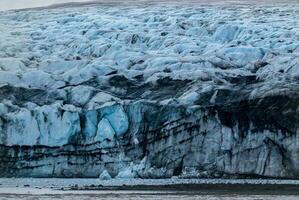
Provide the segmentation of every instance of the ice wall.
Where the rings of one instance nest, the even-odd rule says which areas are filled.
[[[255,177],[298,178],[299,171],[298,164],[298,100],[299,6],[213,6],[172,6],[105,6],[0,12],[0,176],[62,177],[82,177],[123,178],[138,177],[142,178],[189,177]]]

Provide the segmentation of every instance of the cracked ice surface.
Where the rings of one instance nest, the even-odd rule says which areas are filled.
[[[214,87],[226,87],[231,86],[226,77],[247,76],[256,75],[261,82],[263,93],[272,89],[273,85],[279,85],[283,91],[284,84],[295,84],[298,77],[299,27],[298,23],[299,10],[298,6],[268,7],[198,7],[194,8],[185,6],[179,8],[175,6],[163,7],[112,7],[99,6],[95,7],[69,8],[47,10],[1,12],[0,17],[1,30],[0,45],[0,84],[8,84],[16,87],[35,88],[54,90],[64,90],[68,89],[75,91],[71,98],[75,105],[86,104],[92,92],[92,88],[87,87],[76,97],[76,86],[82,84],[96,77],[104,82],[109,74],[114,73],[121,74],[130,79],[152,84],[164,77],[175,79],[195,81],[201,85],[196,91],[190,91],[185,94],[190,96],[190,102],[195,94],[200,94],[201,90],[210,90]],[[258,95],[260,91],[253,91],[251,95]],[[118,87],[116,93],[122,93]],[[190,92],[195,92],[191,97]]]
[[[149,177],[170,177],[176,167],[180,173],[180,163],[208,168],[216,164],[218,169],[232,174],[250,174],[277,177],[298,177],[298,111],[297,107],[299,68],[299,6],[295,4],[280,6],[259,6],[255,5],[221,6],[156,5],[150,6],[87,6],[0,12],[0,146],[3,150],[3,158],[12,160],[13,169],[19,170],[18,175],[73,177],[77,176],[96,177],[103,171],[104,163],[117,163],[108,171],[115,177],[121,169],[124,177],[135,176],[135,169],[128,163],[145,158],[144,152],[151,151],[149,161],[166,162],[167,169],[151,169]],[[217,105],[222,118],[193,109],[197,106],[208,108]],[[36,155],[37,163],[17,149],[23,145],[31,146],[26,155]],[[41,151],[48,151],[48,157],[56,153],[54,158],[40,158]],[[10,167],[4,163],[3,174],[13,174]],[[230,106],[236,103],[245,102],[239,110]],[[137,151],[126,155],[125,146]],[[173,139],[173,133],[178,133],[182,141]],[[47,148],[68,145],[65,149]],[[103,156],[103,160],[98,161],[94,154]],[[167,142],[157,136],[168,136]],[[242,119],[240,113],[249,113]],[[191,145],[185,137],[197,144]],[[83,160],[89,155],[90,163]],[[121,150],[111,157],[114,150]],[[84,169],[76,164],[88,166]],[[279,97],[272,100],[265,97]],[[80,149],[88,154],[78,153]],[[268,115],[263,112],[266,106]],[[147,136],[156,140],[149,141]],[[164,149],[173,149],[176,153]],[[57,159],[53,165],[51,159]]]
[[[10,129],[7,137],[11,144],[18,144],[22,138],[14,137],[14,132],[25,135],[40,124],[38,117],[30,118],[30,112],[51,112],[61,108],[71,110],[82,109],[94,109],[108,102],[118,102],[128,99],[137,99],[154,100],[163,104],[168,104],[174,100],[182,104],[191,105],[205,93],[215,93],[209,102],[214,103],[218,88],[234,88],[233,80],[242,77],[254,77],[258,80],[257,86],[250,90],[250,98],[284,93],[297,87],[299,72],[298,65],[299,59],[299,5],[276,7],[240,6],[230,7],[208,6],[174,6],[131,6],[113,7],[101,6],[0,12],[0,82],[2,89],[6,85],[16,88],[39,89],[48,93],[42,102],[34,101],[28,95],[22,98],[25,103],[20,111],[10,116],[16,121],[24,117],[24,124],[31,124],[20,131]],[[107,87],[111,81],[110,77],[116,74],[129,80],[129,84],[154,86],[164,79],[188,81],[188,85],[181,91],[170,95],[154,94],[146,89],[136,94],[126,88],[127,81],[115,80],[120,85]],[[49,137],[33,131],[26,138],[25,144],[32,145],[39,136],[42,144],[48,144]],[[66,127],[67,136],[53,136],[54,143],[65,144],[67,140],[79,127]],[[75,113],[71,113],[61,116],[60,123],[52,122],[59,127],[64,127],[63,123],[72,123],[78,119]],[[5,113],[6,105],[14,101],[9,96],[1,97],[1,112]],[[115,130],[114,134],[122,134],[128,129],[125,121],[121,127],[110,124]],[[64,104],[72,104],[72,106],[61,106]],[[57,129],[53,126],[47,129]],[[122,118],[126,121],[126,115]]]

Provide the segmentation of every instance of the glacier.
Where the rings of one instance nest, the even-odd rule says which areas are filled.
[[[119,6],[92,5],[5,11],[0,12],[0,177],[99,177],[103,179],[117,178],[121,179],[134,178],[254,178],[258,177],[285,178],[299,178],[299,4],[263,5],[160,5]]]

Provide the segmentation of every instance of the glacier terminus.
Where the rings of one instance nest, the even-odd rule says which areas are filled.
[[[299,4],[289,4],[284,6],[268,5],[264,6],[256,5],[153,5],[95,5],[0,11],[0,177],[73,177],[80,178],[99,177],[104,180],[115,178],[123,179],[132,178],[254,178],[258,177],[277,178],[299,178]]]

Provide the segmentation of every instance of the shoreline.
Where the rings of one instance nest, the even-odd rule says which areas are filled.
[[[123,193],[155,194],[198,195],[299,195],[299,180],[257,179],[114,179],[110,180],[88,179],[41,178],[0,178],[0,195],[15,194],[27,194],[28,192],[31,194],[69,194],[67,193],[76,194],[85,194],[112,193],[115,191]]]

